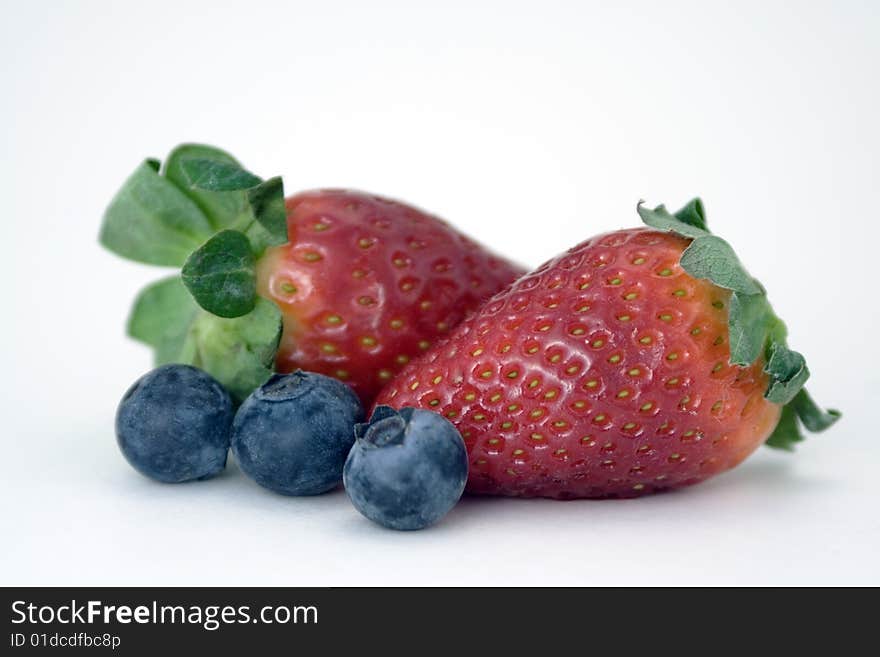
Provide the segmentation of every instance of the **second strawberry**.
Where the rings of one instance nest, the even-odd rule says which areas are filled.
[[[346,189],[304,192],[285,200],[281,178],[263,180],[242,168],[231,155],[207,145],[185,144],[175,148],[163,164],[146,159],[126,181],[106,211],[101,231],[101,244],[119,255],[143,263],[183,268],[180,273],[151,284],[138,295],[128,323],[128,334],[154,348],[156,364],[175,362],[197,366],[217,378],[239,403],[277,371],[284,373],[300,369],[326,374],[348,383],[367,406],[400,368],[428,349],[485,300],[524,273],[521,268],[489,252],[440,219],[406,204]]]

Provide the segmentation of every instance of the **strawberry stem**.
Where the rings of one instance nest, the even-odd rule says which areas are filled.
[[[231,155],[209,145],[185,144],[174,149],[161,170],[158,160],[146,160],[126,182],[105,213],[99,241],[108,249],[124,257],[151,264],[182,267],[181,275],[148,286],[137,298],[129,320],[129,335],[153,347],[156,364],[175,362],[195,365],[216,376],[239,402],[271,376],[282,327],[280,312],[272,302],[257,297],[255,263],[267,247],[288,242],[283,183],[279,176],[265,181],[244,169]]]

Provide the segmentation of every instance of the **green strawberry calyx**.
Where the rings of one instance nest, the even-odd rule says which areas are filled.
[[[266,248],[288,242],[283,183],[277,176],[264,181],[242,167],[231,155],[212,146],[186,143],[175,148],[164,162],[147,158],[125,181],[104,213],[99,239],[102,245],[116,254],[138,262],[181,269],[178,274],[155,282],[139,292],[128,320],[128,334],[153,348],[156,365],[175,361],[200,367],[217,378],[239,402],[274,372],[274,360],[282,330],[282,318],[277,306],[256,294],[256,263]]]
[[[747,272],[733,249],[725,240],[709,232],[703,202],[696,197],[676,213],[670,214],[662,204],[651,210],[639,202],[637,210],[643,222],[652,228],[677,234],[692,241],[681,255],[680,264],[687,273],[696,278],[706,279],[718,286],[731,291],[728,322],[730,346],[730,361],[732,365],[749,366],[763,356],[765,373],[770,377],[765,396],[769,401],[784,406],[776,428],[766,442],[768,446],[788,450],[804,439],[802,428],[810,432],[821,432],[836,422],[842,414],[834,409],[824,410],[815,403],[804,387],[810,373],[803,356],[787,346],[787,328],[771,307],[763,286]]]

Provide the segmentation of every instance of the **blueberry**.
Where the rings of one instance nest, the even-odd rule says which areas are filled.
[[[125,394],[118,407],[116,418],[117,441],[124,456],[135,469],[148,477],[162,482],[173,483],[213,477],[225,468],[233,413],[232,399],[220,383],[207,373],[189,365],[171,364],[159,367],[138,379]]]
[[[398,411],[386,406],[380,406],[375,409],[370,422],[358,425],[355,431],[356,441],[345,464],[344,473],[345,488],[354,505],[364,516],[383,526],[400,530],[422,529],[436,522],[452,509],[462,495],[468,475],[467,453],[461,435],[449,421],[434,412],[409,408]]]
[[[315,373],[298,371],[291,374],[274,376],[245,400],[235,416],[232,433],[232,449],[243,472],[263,487],[285,495],[316,495],[335,488],[341,481],[344,462],[354,440],[354,425],[364,418],[363,408],[355,393],[346,385],[334,379]]]

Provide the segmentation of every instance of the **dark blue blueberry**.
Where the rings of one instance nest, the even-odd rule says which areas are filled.
[[[400,530],[414,530],[426,527],[436,522],[452,509],[463,493],[468,474],[467,452],[461,435],[448,420],[430,411],[407,408],[397,411],[386,406],[378,406],[369,423],[359,424],[355,429],[356,441],[345,464],[344,473],[345,488],[354,505],[364,516],[383,526]]]
[[[315,373],[299,371],[292,374],[275,375],[246,399],[238,410],[233,423],[232,449],[243,472],[263,487],[285,495],[316,495],[335,488],[341,481],[344,462],[354,440],[354,426],[364,418],[363,408],[354,392],[340,381]]]
[[[126,393],[119,405],[116,418],[117,441],[124,456],[133,467],[144,475],[161,482],[174,483],[213,477],[225,468],[229,444],[231,423],[234,415],[232,400],[220,383],[207,373],[189,365],[171,364],[159,367],[140,378]]]

